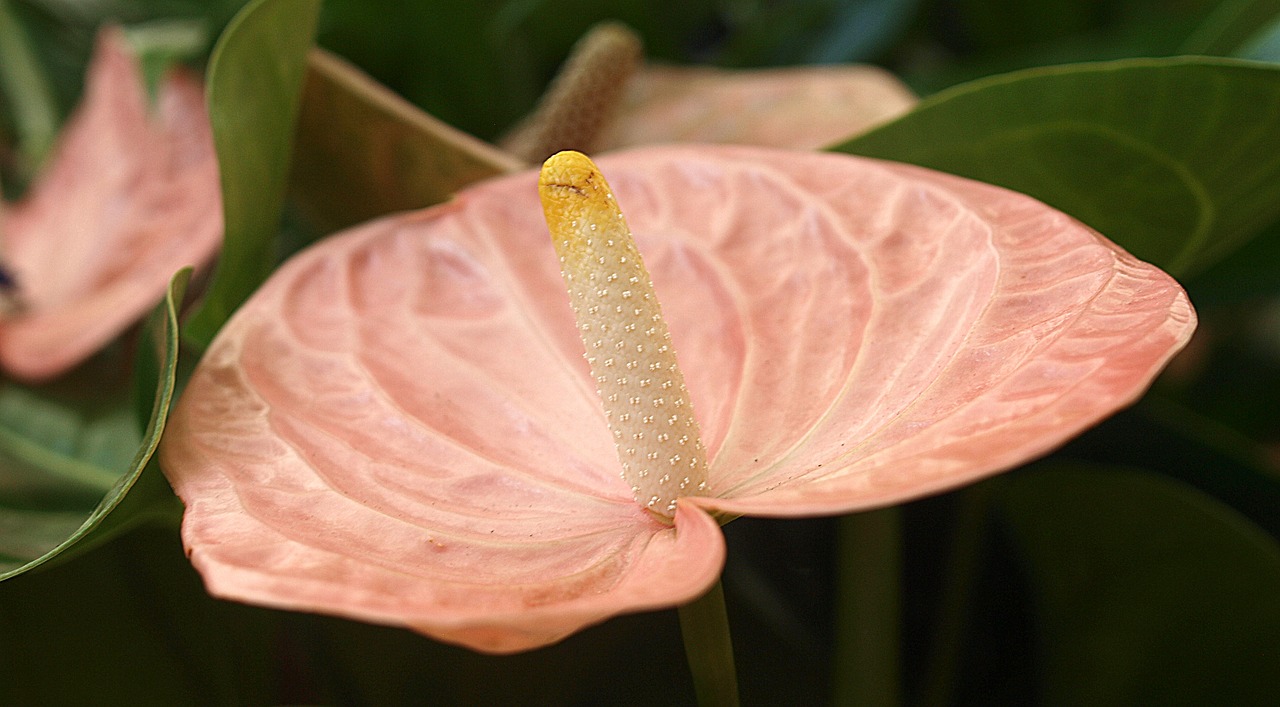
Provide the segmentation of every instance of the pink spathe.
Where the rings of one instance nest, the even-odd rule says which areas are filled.
[[[510,652],[542,646],[618,613],[678,605],[697,597],[717,580],[725,553],[716,519],[734,515],[799,516],[850,512],[893,504],[969,483],[1045,453],[1138,397],[1194,330],[1194,313],[1179,285],[1079,223],[1023,195],[925,169],[840,155],[705,145],[640,149],[599,159],[654,279],[709,455],[707,495],[681,498],[671,526],[639,507],[625,481],[586,362],[542,214],[533,172],[482,183],[440,207],[383,218],[326,240],[289,261],[228,323],[202,361],[172,417],[161,451],[162,466],[187,506],[183,535],[193,561],[215,596],[403,626],[483,651]]]
[[[90,357],[156,305],[176,270],[205,265],[220,246],[223,233],[220,188],[210,128],[200,83],[189,74],[174,70],[163,79],[150,106],[138,62],[118,27],[101,31],[86,83],[84,100],[61,134],[51,160],[25,197],[4,214],[1,256],[16,278],[22,310],[0,321],[0,364],[9,374],[34,381],[54,377]]]

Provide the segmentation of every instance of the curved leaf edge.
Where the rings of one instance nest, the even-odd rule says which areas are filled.
[[[940,167],[916,155],[870,147],[886,133],[891,134],[922,114],[929,114],[956,100],[962,100],[984,92],[1064,76],[1101,75],[1132,70],[1150,70],[1209,69],[1242,70],[1274,74],[1280,83],[1280,64],[1246,58],[1193,55],[1170,57],[1149,57],[1066,64],[1025,69],[985,77],[953,86],[923,98],[911,111],[839,143],[828,146],[824,150],[908,162],[988,182],[990,178]],[[1210,246],[1208,233],[1198,233],[1184,244],[1179,252],[1170,261],[1154,263],[1181,279],[1192,278],[1232,255],[1275,224],[1267,221],[1242,237],[1232,238],[1228,247]],[[1124,245],[1124,234],[1108,233],[1109,237]],[[1055,203],[1055,208],[1071,211]]]
[[[321,0],[253,0],[238,12],[217,40],[210,59],[206,84],[206,98],[220,171],[226,229],[221,256],[212,273],[204,297],[186,323],[182,333],[188,341],[202,349],[207,347],[229,316],[268,275],[275,264],[273,249],[279,230],[309,51],[314,44]],[[252,105],[255,126],[264,123],[261,118],[277,109],[283,118],[278,125],[287,126],[285,135],[266,135],[238,129],[230,116],[246,112],[243,96],[224,107],[223,94],[230,91],[227,66],[243,62],[246,50],[241,47],[270,52],[277,65],[257,69],[270,71],[281,79],[282,95],[272,95],[267,104]],[[247,172],[263,174],[263,165],[277,164],[276,160],[284,162],[277,179],[269,174],[256,185],[268,207],[264,211],[248,212],[240,196],[248,191],[243,183],[231,184]],[[263,137],[275,140],[271,154],[254,154],[252,170],[247,170],[241,146],[249,144],[263,145]],[[269,31],[275,31],[273,47],[265,50],[248,40]]]
[[[154,316],[160,355],[159,377],[156,383],[150,416],[140,444],[128,471],[121,476],[76,531],[51,550],[19,567],[0,574],[0,582],[18,576],[56,560],[65,560],[108,541],[124,531],[150,521],[176,518],[180,513],[180,506],[152,461],[168,418],[175,394],[179,341],[178,307],[184,295],[192,272],[191,268],[183,268],[172,277],[164,300],[157,307]]]
[[[892,128],[894,124],[909,118],[916,113],[926,111],[964,95],[991,89],[995,87],[1062,75],[1095,73],[1102,74],[1131,69],[1194,67],[1213,67],[1259,69],[1280,74],[1280,68],[1271,62],[1239,58],[1201,55],[1183,55],[1172,57],[1146,57],[1063,64],[1029,68],[983,77],[952,86],[922,98],[912,110],[896,118],[834,145],[828,146],[826,150],[857,154],[857,143],[869,136]]]

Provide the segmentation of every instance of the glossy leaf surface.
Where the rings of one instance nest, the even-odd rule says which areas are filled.
[[[46,380],[87,359],[156,305],[173,273],[183,267],[203,265],[212,257],[222,238],[222,221],[213,148],[199,83],[189,74],[173,73],[161,84],[154,108],[150,109],[138,64],[117,28],[101,33],[81,107],[65,128],[49,166],[25,197],[5,215],[3,259],[16,282],[17,311],[0,321],[0,363],[11,375],[30,380]]]
[[[311,52],[300,112],[295,163],[291,176],[292,186],[304,206],[328,225],[344,226],[395,211],[439,204],[467,184],[524,167],[513,157],[430,116],[393,93],[335,55],[316,49]]]
[[[720,572],[724,542],[709,512],[785,516],[835,513],[889,504],[964,484],[1042,453],[1136,397],[1190,334],[1195,318],[1181,289],[1162,273],[1129,257],[1086,227],[1019,194],[919,168],[828,154],[701,146],[643,149],[600,159],[653,276],[711,459],[708,496],[682,498],[672,528],[638,507],[625,481],[588,371],[530,173],[485,182],[439,207],[380,220],[326,240],[288,262],[228,324],[191,379],[162,448],[162,466],[187,506],[183,537],[213,594],[400,625],[483,650],[512,651],[543,645],[616,613],[680,604],[704,592]]]
[[[221,182],[226,226],[226,240],[213,281],[199,311],[193,316],[183,333],[206,345],[231,312],[258,286],[276,264],[275,248],[308,52],[312,43],[320,4],[319,0],[258,0],[243,9],[221,35],[210,60],[207,92]]]
[[[1164,60],[1132,60],[1031,70],[975,81],[929,97],[907,116],[837,147],[845,152],[902,160],[1008,187],[1035,197],[1088,223],[1138,256],[1181,276],[1207,267],[1280,218],[1280,108],[1280,67],[1222,59],[1181,58]],[[1125,194],[1124,208],[1117,208],[1116,194]]]

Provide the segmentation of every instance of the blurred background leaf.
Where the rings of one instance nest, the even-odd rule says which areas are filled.
[[[1047,705],[1273,705],[1280,660],[1280,545],[1271,537],[1225,505],[1186,486],[1148,473],[1106,468],[1046,467],[1005,479],[998,505],[1036,593],[1040,628],[1039,652],[1042,676],[1039,704]]]
[[[395,211],[429,206],[445,201],[464,185],[526,166],[521,161],[445,123],[415,107],[340,58],[318,48],[310,53],[297,130],[297,139],[291,171],[291,187],[296,203],[322,231],[334,230]]]
[[[286,671],[273,670],[273,613],[209,599],[171,530],[148,529],[133,533],[73,562],[0,583],[0,703],[10,705],[82,705],[160,707],[179,705],[273,705],[281,682],[290,679]]]
[[[1202,20],[1180,48],[1183,53],[1225,56],[1235,53],[1255,39],[1260,29],[1280,18],[1280,3],[1276,0],[1225,0],[1216,5]]]
[[[159,366],[154,377],[145,388],[151,396],[150,414],[144,430],[139,428],[126,380],[105,374],[96,362],[38,391],[7,383],[0,390],[0,581],[11,578],[57,559],[61,561],[103,543],[124,532],[149,521],[162,520],[176,528],[181,506],[152,461],[174,396],[178,350],[177,307],[183,297],[190,271],[176,273],[154,317]]]

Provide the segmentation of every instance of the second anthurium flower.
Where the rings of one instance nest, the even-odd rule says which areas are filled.
[[[182,534],[193,561],[215,596],[402,626],[486,652],[537,648],[616,614],[682,604],[706,592],[721,572],[725,549],[718,522],[737,515],[796,516],[842,513],[885,506],[969,483],[1044,453],[1138,397],[1194,330],[1194,313],[1178,284],[1074,220],[1020,194],[919,168],[844,156],[747,148],[688,146],[619,152],[600,160],[610,185],[589,165],[543,176],[552,246],[534,172],[482,183],[442,206],[381,219],[328,239],[291,260],[233,317],[207,352],[175,411],[161,450],[162,466],[187,507]],[[617,242],[628,223],[645,268],[621,268],[631,252]],[[668,376],[668,359],[647,356],[668,342],[684,373]],[[692,460],[701,475],[663,473]]]
[[[8,374],[27,380],[49,379],[86,360],[150,310],[162,296],[172,275],[184,266],[203,266],[216,252],[224,235],[218,171],[201,85],[193,75],[173,70],[159,82],[154,98],[149,98],[139,63],[120,28],[110,27],[101,30],[86,82],[84,99],[60,136],[52,158],[23,199],[4,212],[0,225],[0,257],[7,279],[5,311],[0,316],[0,366]]]

